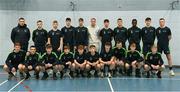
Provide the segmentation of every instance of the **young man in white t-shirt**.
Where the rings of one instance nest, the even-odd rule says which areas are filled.
[[[95,18],[91,18],[91,24],[92,25],[88,26],[89,38],[89,45],[95,45],[97,49],[98,53],[100,50],[100,41],[99,36],[98,38],[100,28],[96,25],[96,19]]]

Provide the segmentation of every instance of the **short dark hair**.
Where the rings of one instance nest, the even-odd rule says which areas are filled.
[[[132,22],[136,21],[137,23],[137,19],[132,19]]]
[[[53,23],[58,23],[58,21],[56,20],[54,20]]]
[[[121,43],[122,45],[122,40],[118,40],[117,39],[116,44],[120,44]]]
[[[106,46],[111,46],[111,43],[110,42],[106,42],[105,45]]]
[[[52,45],[51,44],[47,44],[46,47],[46,49],[52,48]]]
[[[116,19],[119,20],[123,20],[120,18]]]
[[[79,21],[84,21],[84,19],[83,18],[79,18]]]
[[[21,17],[17,20],[25,20],[25,18]]]
[[[71,21],[71,18],[66,18],[66,21]]]
[[[42,22],[44,22],[42,20],[38,20],[37,23]]]
[[[97,47],[95,45],[90,45],[89,48]]]
[[[147,21],[151,21],[151,19],[152,18],[148,17],[144,20]]]
[[[84,49],[84,46],[82,45],[78,45],[78,49]]]
[[[106,19],[105,18],[104,23],[107,22],[109,23],[109,21],[110,20]]]
[[[70,46],[68,45],[64,45],[63,49],[70,49]]]
[[[18,43],[14,43],[14,47],[17,46],[21,46],[21,44],[17,42]]]
[[[159,20],[166,20],[164,18],[160,18]]]
[[[95,20],[96,22],[96,18],[91,18],[91,20]]]
[[[136,43],[134,42],[133,41],[130,45],[130,47],[136,47]]]
[[[37,48],[33,45],[31,45],[30,48],[35,48],[35,49]]]

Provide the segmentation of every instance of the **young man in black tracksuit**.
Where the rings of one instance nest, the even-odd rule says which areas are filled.
[[[112,47],[112,43],[111,42],[113,38],[113,31],[110,27],[109,29],[109,21],[110,20],[106,19],[104,21],[104,28],[100,30],[99,34],[101,41],[101,52],[104,52],[105,48],[104,49],[105,45],[106,41],[107,42],[111,43],[111,47]]]
[[[53,79],[56,80],[57,78],[57,76],[56,76],[58,65],[57,67],[58,61],[58,57],[55,52],[52,52],[52,46],[49,44],[47,44],[46,47],[46,51],[42,56],[40,61],[41,69],[44,74],[42,78],[42,80],[44,80],[48,78],[49,76],[47,72],[48,69],[52,69],[53,71]]]
[[[39,64],[41,63],[39,62],[40,56],[41,55],[36,52],[36,47],[35,46],[31,46],[30,48],[29,55],[26,55],[25,64],[26,69],[25,70],[26,74],[26,78],[24,79],[29,79],[31,76],[29,72],[30,71],[34,70],[35,73],[34,74],[36,75],[36,79],[39,79],[39,75],[40,69]]]
[[[168,60],[169,68],[170,71],[169,72],[170,75],[172,76],[176,75],[175,74],[172,68],[173,64],[172,66],[172,58],[170,53],[169,44],[170,39],[171,41],[172,35],[171,31],[169,27],[165,26],[165,20],[166,19],[162,18],[159,20],[160,28],[159,26],[156,30],[157,41],[158,40],[157,44],[158,48],[158,52],[162,53],[163,51],[165,53]]]
[[[87,27],[84,27],[83,22],[84,24],[84,22],[83,18],[79,18],[79,25],[80,26],[76,27],[75,32],[74,36],[75,34],[75,41],[74,39],[75,43],[75,47],[79,46],[80,45],[84,45],[84,46],[86,50],[88,46],[88,42],[89,36]]]
[[[147,17],[145,20],[146,26],[142,28],[142,35],[143,49],[143,53],[144,57],[145,57],[147,53],[151,51],[151,47],[154,43],[156,34],[156,32],[155,28],[151,26],[151,18]]]
[[[94,45],[90,45],[89,48],[89,52],[87,54],[87,61],[85,69],[86,67],[86,71],[88,71],[89,75],[94,76],[95,76],[96,73],[96,77],[98,75],[100,75],[101,65],[99,63],[99,59],[100,55],[99,54],[96,50],[96,46]]]
[[[87,57],[85,52],[84,51],[84,46],[83,45],[79,45],[77,48],[77,52],[75,54],[74,61],[74,65],[75,63],[77,74],[78,72],[77,76],[78,78],[81,74],[84,78],[85,74],[85,68],[87,60],[86,61],[87,58],[85,57]]]
[[[45,46],[47,42],[48,37],[47,36],[48,34],[46,30],[42,28],[43,22],[40,20],[37,21],[37,26],[38,28],[37,29],[33,31],[32,38],[33,41],[35,46],[38,53],[42,55],[44,52],[45,54]]]
[[[19,22],[17,27],[13,28],[11,34],[11,39],[14,44],[16,43],[20,43],[21,47],[22,50],[27,51],[28,50],[28,46],[30,38],[30,31],[26,24],[25,23],[25,19],[23,18],[19,18]]]
[[[152,71],[153,72],[154,70],[158,78],[161,78],[161,73],[165,67],[163,64],[164,64],[163,59],[162,61],[161,53],[157,52],[157,46],[153,45],[151,48],[151,52],[148,52],[145,59],[145,61],[144,68],[146,73],[147,71],[147,76],[145,77],[149,78],[151,73],[149,72]]]
[[[116,45],[113,49],[113,55],[116,65],[116,73],[119,74],[119,73],[123,74],[124,67],[125,63],[126,55],[126,50],[127,49],[123,48],[123,41],[118,41],[117,40]]]
[[[64,50],[61,54],[59,58],[59,62],[58,65],[59,69],[58,69],[60,73],[61,71],[61,78],[63,78],[63,76],[74,77],[73,74],[75,70],[74,58],[74,54],[71,52],[70,51],[70,47],[68,45],[64,45],[63,49],[64,47]]]
[[[71,19],[70,18],[66,18],[66,26],[64,26],[61,30],[61,31],[63,38],[63,44],[65,45],[69,45],[70,47],[71,52],[75,52],[74,51],[75,37],[74,39],[75,28],[72,26],[71,25]]]
[[[128,29],[128,38],[129,44],[132,44],[130,43],[135,43],[136,45],[136,50],[141,51],[140,43],[141,39],[141,30],[138,26],[137,28],[137,21],[138,20],[134,19],[132,21],[132,27]],[[129,50],[130,49],[130,45],[129,46]]]
[[[122,42],[123,48],[127,49],[126,48],[126,44],[125,44],[127,40],[127,27],[126,29],[123,25],[123,21],[120,17],[117,21],[118,26],[115,28],[114,29],[114,33],[113,31],[114,35],[115,44],[118,43],[116,42],[121,40]]]
[[[7,58],[5,62],[5,64],[3,68],[5,71],[9,73],[9,78],[8,76],[9,81],[13,76],[15,76],[18,69],[20,73],[20,78],[23,79],[24,77],[23,73],[24,71],[24,66],[25,68],[24,63],[26,54],[27,53],[22,50],[21,49],[21,45],[19,43],[15,43],[14,45],[14,49],[13,52],[10,53]]]
[[[101,70],[104,72],[101,73],[101,77],[104,77],[104,75],[107,77],[112,77],[112,75],[115,69],[115,61],[113,57],[113,53],[111,49],[111,43],[110,42],[106,42],[104,46],[105,50],[105,51],[100,53],[100,60],[99,61],[101,66]]]
[[[53,29],[48,32],[48,44],[51,44],[52,46],[53,52],[54,52],[59,56],[61,53],[63,45],[63,38],[61,32],[58,28],[58,21],[54,20],[53,23]]]
[[[130,50],[127,52],[126,57],[126,61],[125,66],[128,77],[129,75],[130,77],[131,73],[135,73],[136,78],[137,77],[141,77],[141,74],[140,69],[142,65],[143,58],[142,58],[140,53],[138,53],[140,52],[136,50],[136,43],[131,43],[130,46]]]

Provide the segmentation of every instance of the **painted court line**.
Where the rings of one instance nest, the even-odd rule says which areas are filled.
[[[112,92],[114,92],[114,90],[112,86],[111,82],[109,78],[107,78],[111,91]]]
[[[26,79],[23,79],[20,81],[9,90],[8,92],[10,92],[14,89],[21,83]]]
[[[9,80],[6,80],[1,83],[0,82],[0,86],[1,86]]]

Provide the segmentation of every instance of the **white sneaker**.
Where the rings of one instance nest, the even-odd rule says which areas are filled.
[[[175,74],[173,70],[170,70],[169,73],[170,76],[175,76]]]
[[[111,73],[108,73],[108,77],[111,78],[112,77]]]

